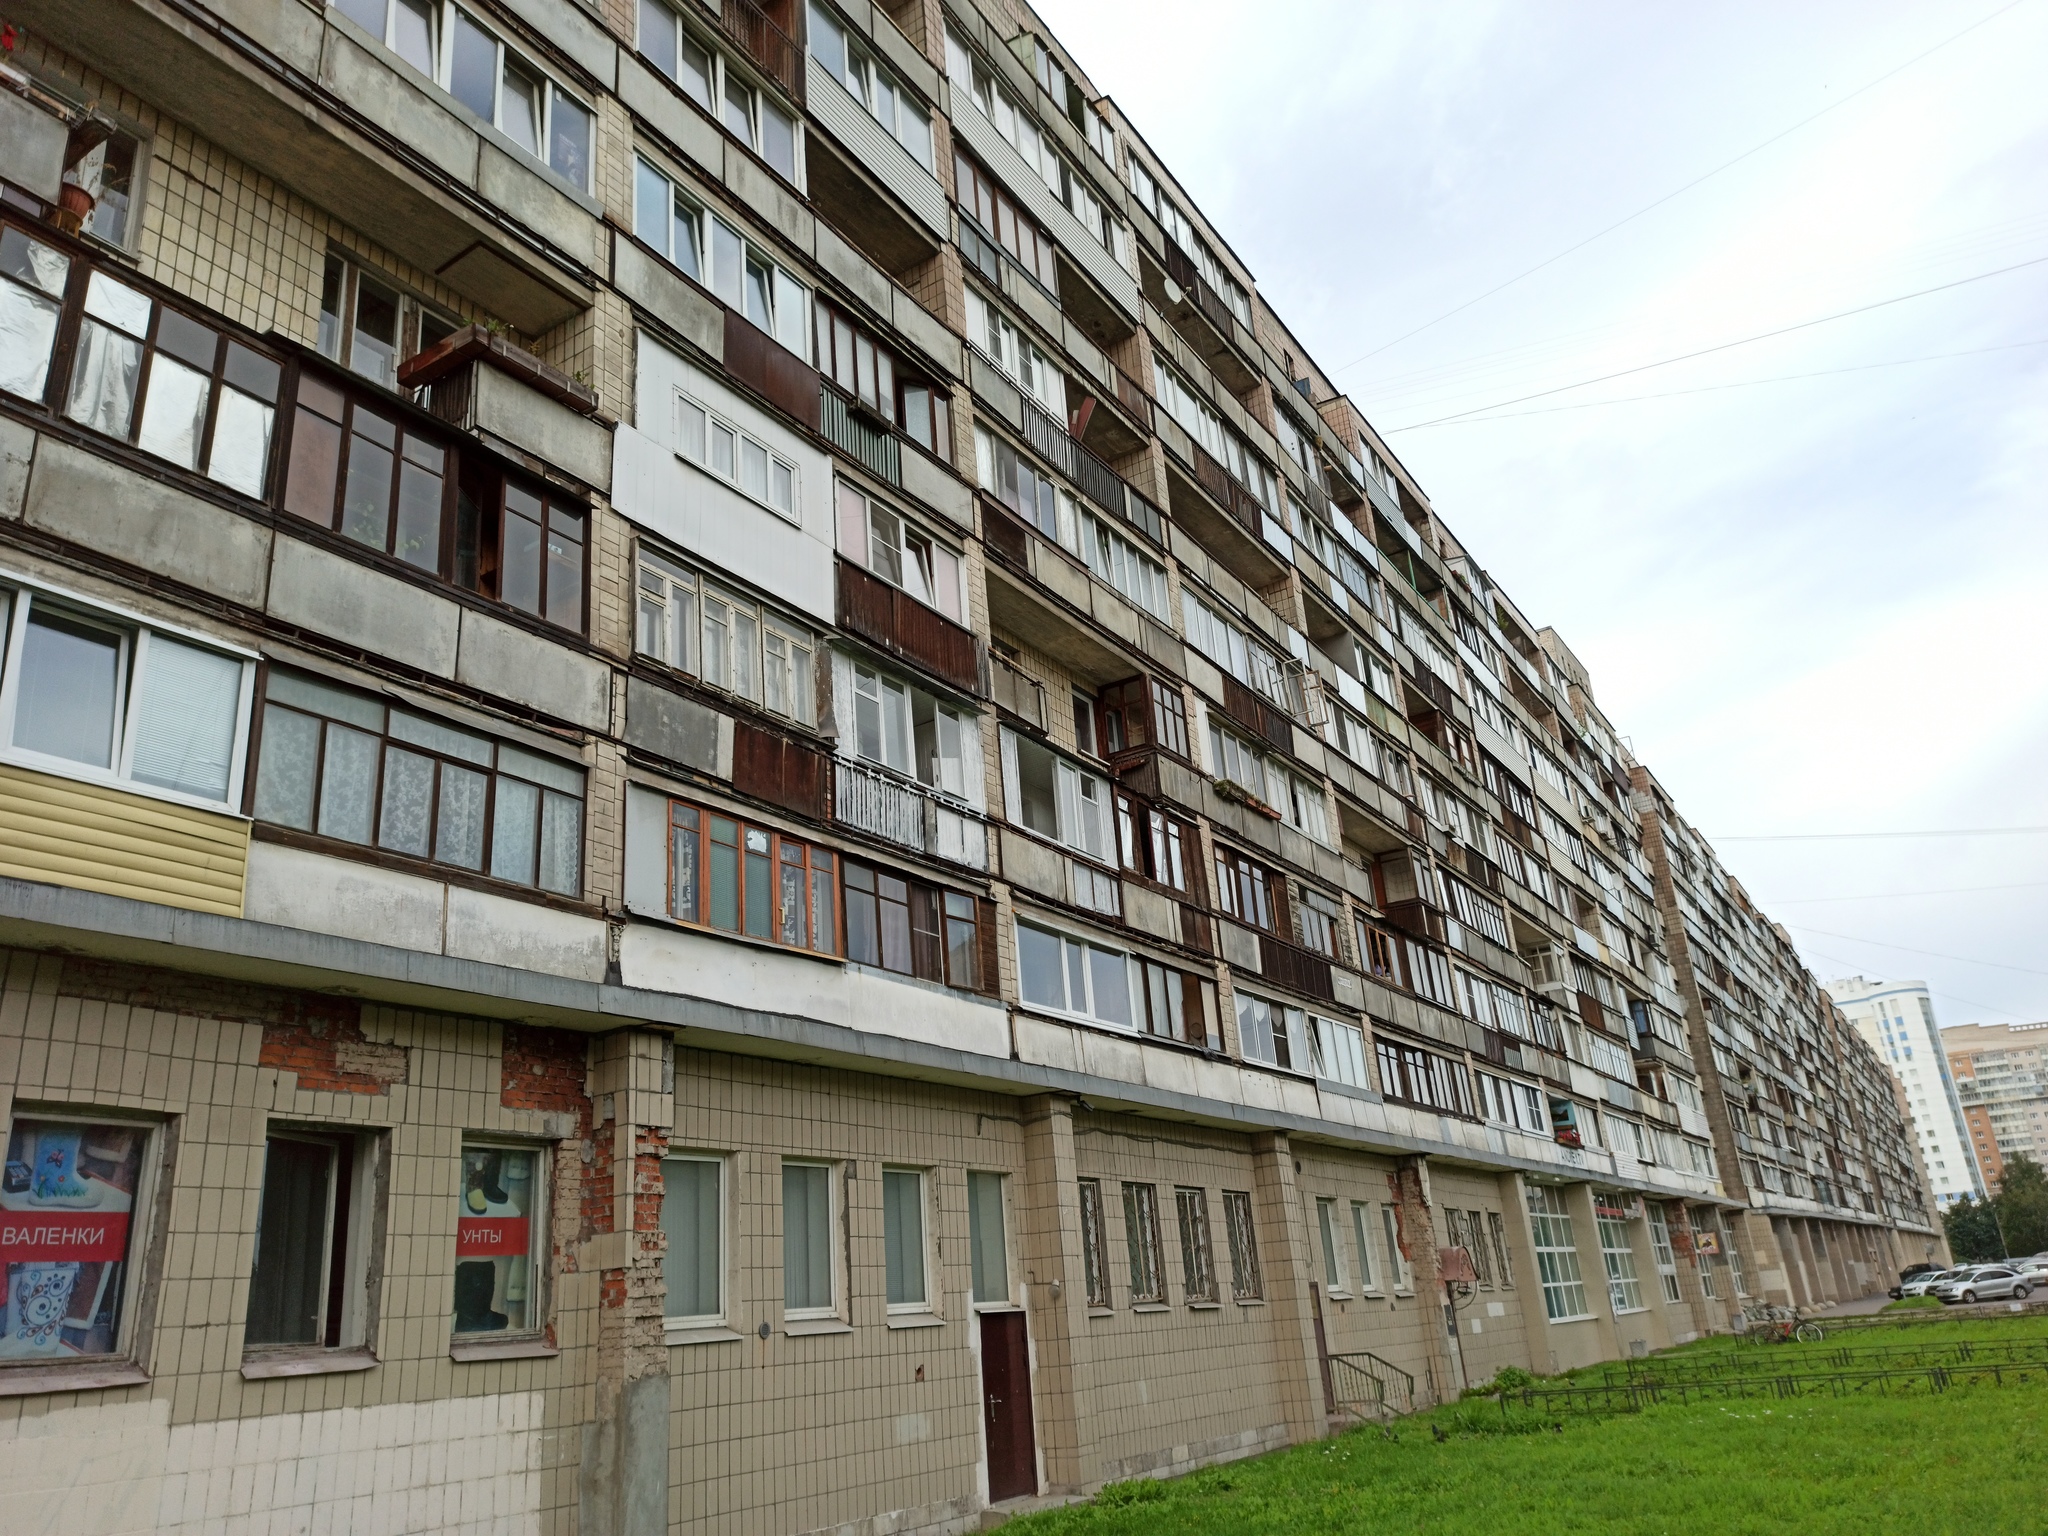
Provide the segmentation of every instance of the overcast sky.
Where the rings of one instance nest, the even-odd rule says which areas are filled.
[[[1047,24],[1144,132],[1313,353],[1390,439],[1443,518],[1535,622],[1555,624],[1589,669],[1600,704],[1766,909],[1790,927],[1816,974],[1927,979],[1942,1023],[2048,1020],[2048,836],[1742,843],[1740,836],[2048,825],[2048,20],[2048,0],[1962,4],[1363,3],[1041,0]],[[2019,270],[1602,384],[1509,401],[2031,261]],[[1400,338],[1781,134],[1776,142],[1589,245],[1414,336]]]

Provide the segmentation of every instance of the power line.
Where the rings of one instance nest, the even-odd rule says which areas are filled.
[[[2020,827],[1905,831],[1882,831],[1824,834],[1789,834],[1724,836],[1707,839],[1714,844],[1741,842],[1881,839],[2033,834],[2048,833],[2048,826],[2024,826]]]
[[[1899,359],[1789,375],[1785,375],[1559,406],[1541,407],[1534,410],[1473,416],[1435,424],[1472,424],[1537,415],[1581,410],[1624,403],[1632,403],[1811,379],[1932,361],[1950,359],[2048,345],[2048,337],[2025,342]]]
[[[1787,922],[1784,926],[1833,938],[1968,964],[2009,970],[2025,974],[2048,977],[2048,971],[2015,966],[1999,962],[1991,962],[1940,952],[1919,949],[1911,946],[1841,934]]]
[[[2015,0],[1962,29],[1825,107],[1577,243],[1446,312],[1331,371],[1332,375],[1345,371],[1450,318],[1597,241],[1751,157],[1811,123],[1840,108],[1921,61],[2025,2]]]
[[[1395,433],[1433,426],[1621,378],[1774,338],[2009,273],[2048,262],[2047,255],[2007,266],[1780,328],[1568,384],[1425,421],[1391,429]]]
[[[1817,904],[1870,899],[1892,899],[2039,888],[2048,886],[2048,882],[2022,882],[2022,883],[1976,887],[1882,893],[1860,893],[1844,896],[1766,900],[1760,900],[1760,905],[1769,908],[1801,904]]]
[[[1930,992],[1936,996],[1943,997],[2019,1021],[2032,1021],[2034,1014],[2018,1012],[1964,997],[1946,988],[1929,987]],[[1807,947],[1802,952],[1816,958],[1830,961],[1849,970],[1856,970],[1862,963]]]

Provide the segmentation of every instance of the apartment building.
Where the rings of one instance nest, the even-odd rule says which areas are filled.
[[[2005,1160],[2021,1153],[2040,1163],[2048,1153],[2048,1024],[1950,1025],[1939,1034],[1973,1154],[1985,1180],[1986,1192],[1995,1194],[2003,1178]]]
[[[1890,1078],[1613,731],[1570,649],[1494,584],[1143,139],[1021,4],[814,0],[6,0],[0,11],[0,1257],[0,1489],[28,1528],[102,1532],[321,1520],[355,1529],[896,1533],[971,1529],[989,1505],[1246,1456],[1521,1367],[1554,1370],[1723,1329],[1741,1301],[1857,1295],[1941,1243]]]
[[[1986,1194],[1985,1178],[1951,1069],[1946,1033],[1937,1024],[1932,998],[1924,982],[1872,980],[1858,976],[1831,982],[1829,989],[1847,1019],[1896,1076],[1909,1107],[1910,1123],[1939,1206],[1945,1206],[1968,1195],[1982,1200]]]

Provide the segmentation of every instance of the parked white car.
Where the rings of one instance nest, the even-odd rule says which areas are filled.
[[[1900,1298],[1918,1297],[1929,1294],[1935,1286],[1963,1273],[1960,1269],[1935,1269],[1914,1276],[1910,1279],[1902,1282],[1899,1288]]]
[[[2031,1283],[2019,1269],[2003,1264],[1976,1266],[1935,1286],[1932,1293],[1947,1304],[1968,1304],[1981,1301],[2003,1299],[2024,1300],[2031,1292]]]

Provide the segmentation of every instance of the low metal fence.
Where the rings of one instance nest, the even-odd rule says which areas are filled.
[[[1789,1399],[1809,1397],[1901,1396],[1944,1392],[1963,1384],[1989,1384],[1995,1386],[2048,1385],[2048,1361],[2015,1363],[1990,1361],[1978,1363],[1734,1376],[1681,1381],[1650,1380],[1576,1385],[1539,1385],[1496,1393],[1504,1414],[1510,1406],[1560,1413],[1610,1414],[1636,1412],[1652,1406],[1752,1399]]]
[[[1591,1386],[1670,1385],[1743,1378],[1779,1378],[1872,1370],[1879,1371],[1995,1365],[2048,1365],[2048,1337],[2033,1339],[1983,1340],[1938,1340],[1893,1346],[1789,1345],[1767,1358],[1750,1351],[1688,1354],[1617,1361],[1576,1374],[1571,1384]]]

